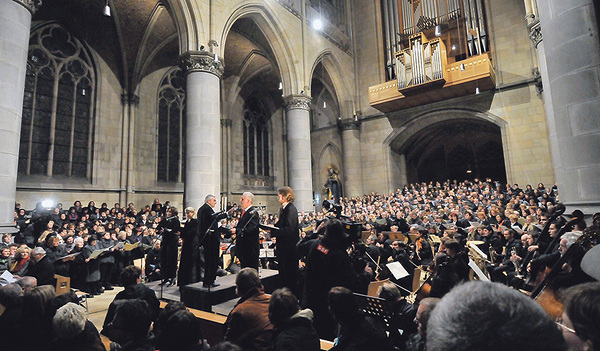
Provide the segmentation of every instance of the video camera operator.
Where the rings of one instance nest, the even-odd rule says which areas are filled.
[[[343,286],[355,292],[366,293],[372,274],[371,268],[364,264],[356,266],[347,251],[351,244],[344,232],[344,226],[339,219],[329,219],[325,225],[325,234],[311,250],[308,255],[306,262],[306,277],[303,304],[314,312],[315,318],[315,328],[321,338],[332,340],[335,336],[335,323],[328,311],[327,296],[331,288],[337,286]]]

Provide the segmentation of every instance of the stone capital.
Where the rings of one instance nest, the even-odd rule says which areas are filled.
[[[224,66],[222,58],[219,58],[217,54],[214,54],[207,51],[188,51],[181,55],[179,59],[181,68],[187,73],[194,72],[204,72],[213,74],[220,78],[223,74],[224,70]]]
[[[232,125],[232,119],[222,119],[220,120],[221,122],[221,126],[226,127],[231,127]]]
[[[134,94],[129,93],[131,94],[122,94],[121,97],[121,101],[123,105],[135,105],[135,106],[139,105],[140,97]]]
[[[303,109],[310,112],[310,103],[312,99],[311,97],[301,94],[292,94],[284,97],[284,102],[285,110],[288,111],[294,109]]]
[[[538,18],[535,18],[527,25],[529,30],[529,37],[533,42],[536,48],[543,39],[542,34],[540,22]]]
[[[26,8],[32,15],[32,17],[42,4],[42,0],[12,0]]]
[[[352,130],[360,130],[361,121],[359,119],[355,118],[347,118],[345,119],[338,119],[337,122],[338,127],[343,133],[343,131]]]

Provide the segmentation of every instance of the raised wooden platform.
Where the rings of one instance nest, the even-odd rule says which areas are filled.
[[[215,278],[219,286],[214,288],[204,288],[201,282],[196,283],[185,286],[181,289],[177,286],[165,287],[160,286],[158,281],[154,282],[146,283],[147,286],[155,291],[159,299],[166,301],[182,301],[187,307],[209,312],[218,312],[225,315],[229,312],[222,309],[214,311],[212,307],[238,298],[235,289],[235,284],[236,274]],[[272,293],[277,287],[277,280],[278,270],[261,269],[260,276],[262,283],[265,288],[265,292]]]

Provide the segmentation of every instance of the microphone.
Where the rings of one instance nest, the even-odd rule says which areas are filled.
[[[222,211],[218,212],[211,214],[211,217],[216,220],[219,220],[224,219],[228,217],[228,215],[227,211]]]

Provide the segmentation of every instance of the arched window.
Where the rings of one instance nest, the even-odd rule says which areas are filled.
[[[185,114],[185,77],[181,68],[175,67],[167,72],[159,85],[158,98],[158,144],[157,181],[173,182],[183,182],[182,176],[184,173],[184,167],[183,160],[185,159],[184,136],[183,132],[184,128]]]
[[[91,177],[91,159],[95,94],[95,73],[91,58],[81,43],[63,27],[57,24],[50,24],[35,31],[30,38],[23,107],[19,162],[19,174],[30,175],[63,176],[85,178]]]
[[[248,175],[269,177],[270,173],[269,130],[268,125],[269,117],[268,110],[260,100],[254,97],[250,97],[246,103],[244,109],[243,134],[244,160],[244,173]]]

